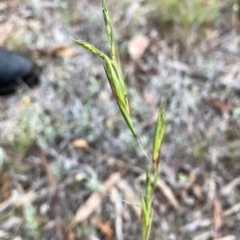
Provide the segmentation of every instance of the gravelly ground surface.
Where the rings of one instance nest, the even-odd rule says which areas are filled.
[[[142,181],[146,162],[120,115],[110,91],[101,61],[71,42],[68,35],[80,38],[90,42],[106,52],[107,48],[102,16],[100,1],[75,1],[70,2],[60,1],[36,1],[31,2],[3,1],[0,10],[0,45],[20,50],[30,55],[42,69],[40,86],[35,89],[20,90],[16,95],[0,99],[1,166],[0,185],[0,239],[68,239],[124,239],[133,240],[140,239],[139,208],[120,199],[137,203],[144,188]],[[151,138],[158,109],[161,103],[165,103],[167,124],[161,155],[161,176],[154,203],[155,212],[151,239],[176,240],[240,239],[240,198],[239,187],[240,129],[239,26],[230,8],[224,8],[215,27],[191,28],[182,32],[176,27],[167,27],[147,13],[148,3],[108,1],[127,84],[133,120],[141,141],[149,153],[151,152]],[[149,41],[148,49],[138,59],[132,60],[128,53],[129,42],[137,35],[144,35]],[[30,97],[31,102],[26,104],[26,98]]]

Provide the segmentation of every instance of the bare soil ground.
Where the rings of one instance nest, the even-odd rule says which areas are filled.
[[[20,240],[43,239],[47,240],[100,239],[135,240],[140,238],[140,210],[138,204],[144,189],[144,175],[147,162],[121,117],[110,91],[101,61],[71,42],[69,36],[78,37],[90,42],[105,52],[108,50],[101,10],[101,1],[91,0],[55,1],[25,1],[7,0],[0,2],[0,45],[11,49],[20,50],[31,56],[41,68],[41,85],[33,90],[23,86],[16,95],[0,98],[0,239]],[[154,216],[151,240],[236,240],[240,239],[240,70],[240,28],[237,16],[232,10],[232,4],[221,5],[219,18],[214,25],[194,26],[182,30],[177,24],[170,26],[161,22],[160,18],[149,14],[149,3],[144,1],[112,1],[107,1],[126,78],[132,114],[140,139],[147,151],[151,153],[151,140],[157,113],[161,103],[165,103],[167,124],[161,152],[161,173],[154,203]],[[136,56],[130,51],[140,41]]]

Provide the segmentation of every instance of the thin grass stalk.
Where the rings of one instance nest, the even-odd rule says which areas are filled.
[[[107,7],[105,0],[102,0],[102,8],[106,31],[108,38],[109,45],[110,51],[110,58],[104,53],[91,44],[79,39],[71,38],[75,43],[81,46],[95,55],[102,59],[104,63],[104,67],[110,87],[119,109],[127,125],[135,139],[136,139],[141,150],[146,157],[149,162],[149,166],[146,167],[146,176],[145,193],[141,200],[141,230],[142,240],[149,240],[152,225],[153,213],[153,206],[154,192],[157,184],[159,169],[160,150],[164,132],[165,126],[165,118],[163,105],[160,109],[155,127],[153,139],[152,158],[151,162],[137,135],[131,119],[130,110],[127,96],[127,92],[120,60],[111,25]]]

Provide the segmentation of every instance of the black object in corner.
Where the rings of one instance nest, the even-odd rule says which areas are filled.
[[[5,95],[9,94],[14,93],[18,86],[22,83],[26,84],[30,87],[32,87],[38,84],[39,82],[39,69],[33,61],[29,58],[23,54],[18,52],[8,50],[4,48],[0,48],[0,95]]]

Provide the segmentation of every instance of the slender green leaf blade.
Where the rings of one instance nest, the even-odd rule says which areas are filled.
[[[84,41],[80,39],[77,39],[71,38],[75,43],[81,46],[87,50],[91,52],[99,57],[105,61],[108,57],[102,52],[94,46],[91,44]]]
[[[121,82],[119,82],[117,75],[110,61],[105,61],[105,69],[107,77],[115,99],[121,112],[123,117],[129,128],[135,138],[137,137],[136,132],[133,126],[129,110],[128,104],[126,102],[126,97],[123,91],[122,87]]]
[[[102,0],[102,6],[104,19],[105,25],[106,30],[110,46],[110,51],[112,59],[113,61],[115,54],[115,50],[113,38],[113,33],[111,25],[108,11],[107,7],[106,2],[105,0]]]
[[[146,222],[147,212],[144,198],[142,195],[141,202],[141,228],[142,240],[145,240],[147,235],[147,229]]]
[[[111,61],[105,61],[105,66],[104,66],[108,77],[109,83],[113,92],[115,98],[117,102],[118,102],[125,107],[126,107],[125,99],[125,95],[123,91],[122,86],[118,79],[117,73],[114,69],[113,65],[112,65]]]
[[[125,121],[127,124],[129,128],[132,133],[132,134],[136,139],[137,137],[137,135],[132,122],[131,118],[129,114],[126,110],[126,108],[124,108],[120,105],[118,105],[121,112],[125,120]]]
[[[159,111],[158,117],[156,122],[154,134],[153,139],[152,156],[153,166],[154,172],[157,170],[159,162],[160,154],[160,149],[164,133],[165,128],[165,124],[166,120],[165,119],[164,106],[162,105]]]
[[[146,169],[146,177],[145,194],[145,201],[147,212],[146,222],[146,226],[150,225],[149,224],[151,213],[152,209],[151,211],[151,207],[152,201],[151,203],[152,188],[152,184],[151,182],[150,171],[148,167]]]
[[[125,101],[128,107],[128,103],[127,94],[126,87],[124,78],[123,73],[121,66],[120,59],[118,63],[116,60],[113,60],[113,67],[115,70],[118,77],[118,79],[121,85],[123,93],[124,93],[125,97]]]
[[[110,44],[110,50],[111,58],[113,61],[117,71],[118,78],[120,81],[122,85],[125,94],[126,96],[126,89],[123,72],[122,69],[120,60],[117,48],[116,42],[114,38],[113,30],[111,25],[107,7],[106,5],[106,1],[104,0],[102,0],[102,5],[103,13],[105,24],[106,30]]]

